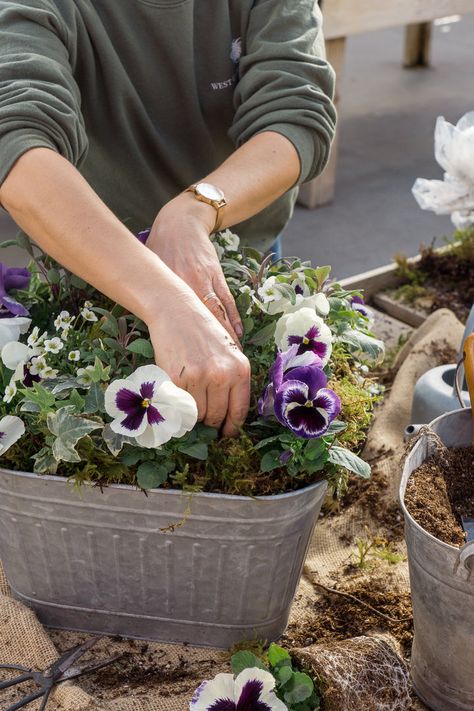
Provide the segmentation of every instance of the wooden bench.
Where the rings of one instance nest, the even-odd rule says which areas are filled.
[[[334,68],[337,75],[341,78],[343,68],[346,40],[350,35],[398,26],[406,26],[404,66],[411,67],[429,64],[429,58],[432,20],[452,15],[462,15],[474,11],[474,0],[320,0],[324,18],[324,30],[328,59]],[[306,207],[313,208],[329,203],[333,200],[335,189],[338,140],[336,136],[329,162],[323,174],[300,188],[298,203]],[[336,106],[338,106],[340,97],[336,90]]]

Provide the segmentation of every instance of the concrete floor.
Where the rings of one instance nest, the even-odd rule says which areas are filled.
[[[284,252],[312,260],[314,264],[332,264],[334,275],[341,278],[387,263],[396,252],[403,251],[409,255],[416,254],[420,242],[430,242],[434,236],[452,233],[450,219],[420,211],[411,194],[411,186],[417,177],[441,177],[441,171],[433,157],[433,134],[436,117],[441,114],[454,123],[466,111],[474,109],[474,56],[472,40],[474,33],[474,14],[459,22],[434,29],[431,69],[402,70],[403,28],[357,36],[349,39],[344,73],[341,82],[340,132],[341,137],[336,198],[332,205],[314,211],[298,208],[286,232]],[[2,241],[14,236],[15,227],[0,209],[0,237]],[[3,261],[17,262],[16,253],[6,249],[0,256]]]

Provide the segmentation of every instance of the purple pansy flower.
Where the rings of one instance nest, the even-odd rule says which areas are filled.
[[[274,676],[267,671],[257,668],[245,669],[234,679],[233,674],[219,674],[211,681],[204,681],[196,691],[189,705],[189,711],[287,711],[287,706],[277,698],[274,692],[275,682]]]
[[[366,305],[364,299],[361,297],[356,295],[351,297],[350,302],[351,300],[351,308],[356,311],[360,313],[365,317],[372,321],[374,315],[372,310]]]
[[[25,289],[28,287],[31,277],[30,272],[25,268],[11,268],[0,262],[0,318],[14,316],[28,316],[28,311],[24,306],[7,294],[10,290]]]
[[[314,310],[308,307],[304,307],[295,312],[286,314],[278,320],[275,332],[275,343],[281,351],[285,351],[292,345],[298,345],[297,357],[309,352],[316,354],[322,361],[324,366],[328,361],[332,350],[332,333],[321,317],[317,316]]]
[[[322,359],[312,351],[308,351],[300,356],[298,354],[299,347],[296,343],[284,352],[278,352],[276,359],[270,370],[270,382],[267,386],[258,402],[258,411],[261,416],[267,417],[274,414],[273,410],[274,400],[274,393],[278,391],[285,379],[291,378],[291,370],[298,366],[315,366],[322,367]]]
[[[105,393],[105,407],[108,414],[114,418],[110,425],[113,432],[135,438],[139,445],[149,448],[158,447],[173,438],[181,437],[193,428],[197,420],[197,407],[195,401],[191,395],[175,385],[162,369],[154,365],[141,366],[127,378],[114,381],[110,384]]]
[[[299,437],[309,439],[321,437],[328,429],[330,424],[339,414],[341,407],[340,399],[335,392],[326,387],[327,380],[322,368],[304,366],[291,370],[291,379],[285,380],[275,395],[274,410],[278,421]]]

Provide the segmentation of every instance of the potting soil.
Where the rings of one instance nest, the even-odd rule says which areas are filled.
[[[461,522],[461,516],[474,517],[474,451],[471,447],[447,449],[443,447],[442,451],[437,452],[416,469],[410,478],[406,489],[405,502],[408,510],[415,520],[428,532],[445,543],[460,547],[467,541]]]
[[[356,488],[339,509],[327,512],[317,526],[292,610],[288,630],[280,642],[286,647],[311,654],[314,643],[323,643],[331,648],[331,669],[327,669],[327,681],[340,690],[346,678],[346,686],[358,690],[356,695],[342,697],[336,711],[381,711],[425,708],[417,700],[409,701],[399,655],[408,660],[412,632],[408,572],[402,530],[402,517],[397,508],[398,485],[401,475],[401,460],[404,456],[403,431],[410,418],[411,396],[417,377],[438,363],[436,356],[443,343],[457,349],[464,328],[449,311],[442,310],[431,316],[401,353],[398,371],[389,396],[376,415],[364,455],[373,464],[373,480]],[[96,659],[118,652],[129,652],[127,657],[93,676],[80,679],[74,684],[57,687],[47,711],[187,711],[194,690],[204,678],[212,678],[220,671],[229,671],[229,653],[180,645],[133,642],[104,638],[90,653]],[[13,599],[5,581],[0,572],[0,663],[21,663],[41,670],[54,660],[59,653],[91,635],[59,631],[46,631],[28,608]],[[385,633],[393,646],[392,651],[363,643],[356,655],[347,654],[346,640],[355,637],[376,635]],[[0,710],[19,697],[11,692],[0,692]],[[366,670],[376,664],[383,673],[370,675]],[[38,704],[30,706],[36,711]]]

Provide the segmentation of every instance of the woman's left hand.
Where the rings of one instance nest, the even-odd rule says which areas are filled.
[[[200,299],[238,344],[243,334],[243,326],[234,300],[225,280],[216,251],[209,237],[215,222],[216,210],[208,204],[197,201],[191,193],[182,193],[165,205],[158,214],[150,232],[146,245],[162,259],[169,268],[189,285]]]

